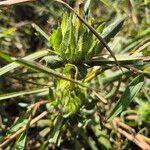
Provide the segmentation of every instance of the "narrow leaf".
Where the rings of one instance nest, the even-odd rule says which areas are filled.
[[[26,95],[40,93],[50,90],[47,88],[39,88],[37,89],[33,89],[21,91],[8,93],[0,95],[0,100],[3,100],[16,97]]]
[[[27,131],[26,131],[21,134],[16,142],[15,147],[16,150],[24,150],[25,148],[26,141],[27,137]]]
[[[139,92],[143,85],[144,81],[144,80],[143,76],[139,76],[135,78],[132,81],[127,87],[125,91],[120,99],[114,107],[108,117],[108,121],[112,121],[114,118],[115,117],[125,109],[132,101],[138,92]]]
[[[54,127],[51,132],[49,139],[49,143],[54,143],[58,144],[59,136],[59,135],[61,131],[61,129],[63,125],[64,120],[63,119],[61,116],[58,116],[55,123]]]
[[[49,41],[49,35],[46,34],[39,26],[34,23],[33,22],[32,27],[39,33],[48,41]]]
[[[122,18],[118,19],[117,19],[107,27],[104,29],[101,35],[103,39],[104,39],[106,43],[109,43],[111,39],[112,38],[117,34],[123,25],[124,21],[124,19]],[[101,43],[97,46],[96,51],[96,53],[100,53],[100,52],[104,47]]]
[[[21,117],[17,119],[12,126],[8,131],[6,134],[7,134],[7,136],[11,135],[12,134],[22,127],[26,125],[28,121],[28,120],[23,117]]]
[[[87,0],[85,3],[84,8],[84,12],[87,13],[87,11],[88,11],[90,6],[91,0]]]
[[[13,57],[11,57],[7,54],[1,51],[0,52],[0,57],[4,59],[9,62],[13,61]]]
[[[62,31],[60,27],[58,28],[57,29],[50,37],[50,43],[54,49],[55,51],[60,53],[60,45],[62,41]]]

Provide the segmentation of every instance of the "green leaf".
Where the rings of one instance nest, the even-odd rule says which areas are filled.
[[[78,62],[78,63],[82,60],[80,60],[82,56],[83,48],[83,36],[80,36],[78,42],[74,56],[74,61]]]
[[[96,41],[93,35],[91,32],[86,31],[83,36],[83,42],[82,55],[82,60],[87,59],[89,60],[89,58],[87,58],[87,54],[94,41],[95,40]]]
[[[97,136],[97,141],[101,144],[103,149],[105,150],[109,150],[113,149],[110,141],[107,134],[105,133],[108,133],[102,130],[101,129],[99,125],[94,125],[96,126],[92,126],[92,129],[95,134],[96,138]]]
[[[0,52],[0,57],[4,59],[9,62],[13,61],[14,59],[15,58],[11,57],[7,54],[1,51]]]
[[[87,0],[85,3],[84,8],[84,12],[87,13],[87,11],[88,11],[90,6],[91,0]]]
[[[42,61],[44,61],[45,62],[47,66],[48,66],[52,69],[54,69],[62,67],[65,63],[66,62],[62,62],[64,61],[57,55],[49,55],[44,57],[43,56]]]
[[[22,118],[24,117],[21,117],[17,119],[11,128],[10,128],[6,134],[7,134],[7,136],[12,134],[22,127],[26,125],[28,121],[29,120]]]
[[[60,27],[58,28],[57,29],[50,37],[50,43],[56,52],[60,53],[61,52],[60,47],[60,45],[62,41],[62,31]]]
[[[23,58],[25,60],[31,60],[29,61],[35,60],[44,56],[48,55],[49,53],[49,51],[47,50],[41,50],[43,51],[36,52]],[[10,71],[16,68],[21,66],[21,65],[15,62],[13,62],[9,64],[1,68],[0,69],[0,76],[1,76]],[[9,55],[0,51],[0,57],[6,60],[7,61],[11,62],[12,61],[13,61],[13,58],[9,56]]]
[[[55,121],[55,123],[54,127],[51,131],[49,139],[49,143],[54,143],[58,144],[60,132],[61,132],[61,129],[63,125],[64,119],[60,116],[58,116]]]
[[[98,42],[96,39],[94,42],[93,40],[93,42],[89,48],[88,53],[86,59],[86,61],[90,60],[94,55],[95,51],[95,48]]]
[[[117,34],[123,25],[124,21],[124,18],[120,18],[118,19],[117,19],[107,27],[104,29],[101,35],[103,39],[104,39],[106,43],[109,43],[111,39],[112,38]],[[101,43],[97,46],[96,51],[96,53],[99,53],[104,47]]]
[[[72,24],[71,23],[70,33],[70,37],[69,38],[70,42],[69,46],[70,50],[70,60],[72,61],[75,53],[76,45],[77,45],[75,39],[75,34],[74,29]]]
[[[71,26],[72,25],[71,20],[71,16],[70,16],[67,21],[66,27],[63,34],[64,34],[62,40],[62,44],[61,42],[60,49],[61,54],[64,58],[65,55],[65,57],[70,58],[71,51],[70,50],[69,43],[70,45],[70,40]]]
[[[16,150],[24,150],[25,148],[26,141],[27,137],[27,130],[21,134],[16,142],[15,147]]]
[[[102,37],[106,40],[104,41],[109,42],[111,38],[113,38],[118,32],[121,28],[124,22],[124,18],[117,18],[116,20],[103,30],[102,35]]]
[[[66,26],[68,25],[66,25],[68,21],[68,13],[63,13],[63,16],[61,24],[62,35],[64,36],[64,34],[66,31]]]
[[[104,22],[102,23],[97,27],[96,31],[99,33],[100,33],[104,30],[106,23]]]
[[[136,95],[140,90],[142,87],[144,83],[144,78],[143,76],[139,76],[135,78],[132,81],[127,87],[125,91],[120,99],[114,107],[110,113],[107,119],[109,120],[107,121],[112,121],[114,118],[115,117],[125,109],[132,101]]]

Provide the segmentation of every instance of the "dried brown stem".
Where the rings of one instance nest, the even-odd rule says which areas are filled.
[[[95,91],[93,91],[94,95],[104,104],[107,104],[107,100],[99,93],[98,93]]]
[[[124,136],[129,140],[133,142],[142,149],[145,150],[150,150],[150,140],[147,136],[146,138],[145,136],[135,132],[135,130],[127,125],[125,123],[121,122],[119,118],[115,118],[113,121],[113,125],[117,128],[115,128],[117,132]],[[105,125],[104,126],[109,129],[113,129],[113,128],[110,123],[105,123]]]
[[[117,128],[117,130],[120,134],[124,136],[129,140],[133,142],[141,148],[141,149],[146,150],[150,150],[150,145],[143,140],[138,134],[134,135],[131,134],[127,132],[120,128]]]
[[[138,119],[138,116],[136,115],[129,115],[124,118],[128,121],[133,121],[134,119],[134,121]]]
[[[122,128],[128,132],[132,134],[135,134],[135,130],[133,129],[129,126],[121,122],[119,118],[115,118],[113,121],[114,124],[118,126],[116,127],[121,127]]]

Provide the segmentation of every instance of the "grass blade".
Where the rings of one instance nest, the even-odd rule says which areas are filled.
[[[32,23],[32,27],[39,33],[40,33],[48,42],[50,38],[49,35],[46,34],[39,26],[34,23]]]
[[[10,126],[10,128],[6,134],[8,136],[12,135],[14,133],[21,128],[21,127],[26,126],[26,125],[28,121],[28,120],[23,117],[19,117],[14,123],[12,126],[11,128]]]
[[[0,51],[0,57],[6,60],[6,61],[13,62],[1,68],[0,69],[0,76],[1,76],[10,71],[20,66],[21,65],[11,61],[14,61],[14,58],[10,57],[9,55],[4,53]],[[35,60],[39,58],[43,57],[49,54],[49,51],[48,50],[44,50],[42,51],[36,52],[23,58],[25,60],[31,60],[29,61]]]
[[[13,92],[5,94],[0,95],[0,100],[3,100],[16,97],[25,95],[34,94],[45,92],[49,90],[48,88],[40,88],[36,89],[33,89],[16,92]]]
[[[118,61],[121,65],[143,65],[142,57],[137,57],[125,55],[121,55],[119,56],[120,55],[116,56],[116,57]],[[98,57],[96,58],[92,58],[94,59],[90,61],[88,65],[97,66],[103,66],[103,65],[105,66],[107,64],[111,65],[115,64],[115,61],[111,58],[106,58]]]
[[[90,6],[91,0],[87,0],[85,3],[84,8],[84,12],[87,13]]]

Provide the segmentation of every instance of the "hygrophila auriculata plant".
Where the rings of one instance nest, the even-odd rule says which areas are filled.
[[[55,53],[54,55],[47,56],[43,58],[48,66],[53,69],[62,68],[62,73],[71,78],[82,82],[87,77],[88,71],[91,67],[93,57],[99,55],[104,47],[90,30],[73,14],[64,13],[62,21],[60,26],[54,31],[50,37],[50,43]],[[49,94],[49,98],[54,101],[47,105],[54,105],[54,107],[58,109],[59,113],[58,122],[57,120],[54,128],[61,127],[64,123],[72,121],[73,125],[81,123],[83,126],[88,119],[88,115],[90,119],[90,117],[96,110],[96,105],[97,101],[92,95],[88,93],[88,89],[77,84],[72,82],[63,80],[64,79],[60,79],[55,82],[54,88],[51,88]],[[108,43],[112,37],[118,32],[121,27],[123,23],[123,19],[119,19],[113,23],[104,30],[105,24],[106,23],[102,23],[95,28],[98,33],[102,33],[103,37]],[[88,24],[93,26],[94,21],[88,16],[86,20]],[[59,135],[56,131],[52,137],[51,142]],[[60,126],[57,124],[61,124]]]

